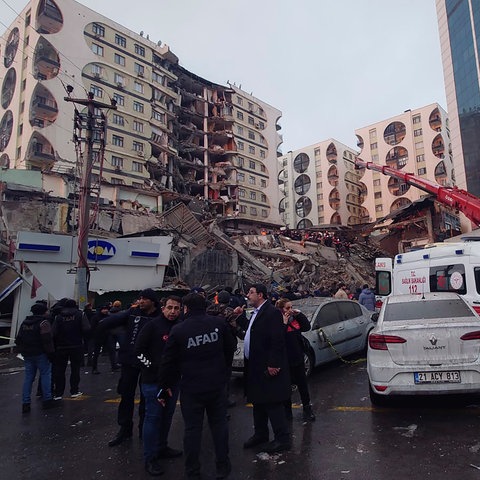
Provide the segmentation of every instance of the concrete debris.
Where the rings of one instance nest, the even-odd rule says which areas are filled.
[[[400,431],[404,431],[406,433],[401,433],[402,436],[409,437],[409,438],[413,437],[418,427],[416,424],[412,424],[407,427],[393,427],[394,430]]]

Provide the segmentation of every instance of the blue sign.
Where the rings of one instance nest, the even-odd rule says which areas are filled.
[[[90,240],[88,243],[88,252],[87,259],[93,261],[102,261],[107,260],[111,258],[115,255],[116,251],[116,247],[107,241],[103,240]]]

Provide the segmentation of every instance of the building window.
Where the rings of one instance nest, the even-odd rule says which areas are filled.
[[[254,125],[254,118],[250,116],[248,118],[248,124],[253,125]]]
[[[124,117],[118,114],[114,113],[112,118],[112,122],[117,125],[124,126]]]
[[[125,84],[125,77],[122,75],[118,73],[115,73],[114,76],[114,81],[117,85],[124,86]]]
[[[376,179],[374,180],[373,181],[373,185],[376,186],[380,186],[381,184],[380,179]]]
[[[238,150],[244,150],[244,142],[240,141],[238,141],[237,144]]]
[[[382,212],[383,210],[383,205],[376,205],[375,207],[375,211],[378,212]]]
[[[134,65],[134,70],[137,74],[138,76],[143,77],[145,72],[145,70],[144,66],[140,64],[135,62]]]
[[[112,135],[112,143],[114,146],[123,147],[124,145],[124,138],[120,136],[116,135]]]
[[[142,173],[143,171],[143,164],[139,162],[133,161],[132,164],[132,171],[135,172]]]
[[[266,188],[267,184],[266,180],[265,179],[261,179],[261,187]]]
[[[419,129],[415,129],[414,132],[414,137],[422,136],[422,130],[421,128]]]
[[[265,194],[261,194],[261,202],[265,203],[267,200],[267,198]]]
[[[249,148],[249,153],[251,154],[255,154],[255,147],[250,145]]]
[[[105,36],[105,29],[102,25],[95,23],[92,26],[92,31],[95,35],[103,37]]]
[[[319,193],[321,194],[317,194],[317,200],[323,200],[323,193]]]
[[[124,106],[125,104],[125,98],[124,96],[117,93],[114,93],[113,96],[113,98],[116,102],[118,106]]]
[[[246,196],[246,193],[244,189],[239,189],[239,195],[242,199],[243,198]]]
[[[264,122],[260,121],[258,125],[258,128],[263,130],[265,127],[265,126]]]
[[[134,120],[133,123],[133,130],[137,132],[143,133],[144,129],[144,124],[141,122]]]
[[[125,57],[117,53],[115,53],[114,56],[114,62],[119,65],[124,66],[125,66]]]
[[[256,178],[253,176],[249,175],[249,181],[248,183],[252,185],[255,185],[256,183]]]
[[[244,118],[243,112],[237,111],[237,117],[239,120],[243,120]]]
[[[264,173],[266,172],[266,167],[262,164],[260,167],[261,172]]]
[[[256,165],[254,161],[250,160],[249,163],[249,168],[255,170],[256,166]]]
[[[419,163],[424,162],[425,160],[425,154],[421,154],[416,156],[416,162]]]
[[[418,175],[425,175],[426,173],[426,169],[424,166],[423,168],[419,168],[418,171]]]
[[[248,138],[254,140],[255,140],[255,133],[253,131],[249,130],[248,134]]]
[[[247,212],[247,207],[244,205],[240,205],[239,208],[239,212],[243,214],[246,214]]]
[[[144,187],[144,184],[142,183],[136,182],[132,182],[132,187],[137,188],[139,189]]]
[[[268,211],[264,209],[262,209],[261,212],[263,218],[269,217],[268,216]]]
[[[238,173],[238,181],[241,182],[245,182],[245,174],[243,173]]]
[[[266,152],[264,150],[260,150],[260,158],[264,158],[262,159],[266,158]]]
[[[96,64],[92,64],[91,67],[91,74],[95,76],[100,76],[102,72],[102,67]]]
[[[371,155],[372,162],[377,163],[378,163],[379,157],[379,155],[377,154],[373,154],[375,155]]]
[[[237,132],[238,134],[243,136],[244,130],[242,126],[237,126]]]
[[[160,74],[156,72],[152,72],[152,81],[153,81],[161,85],[163,85],[164,79],[163,75]]]
[[[133,142],[133,150],[137,152],[143,152],[144,150],[144,144],[142,142],[134,141]]]
[[[257,216],[257,208],[255,207],[250,207],[250,214],[253,216]]]
[[[90,90],[90,92],[94,94],[94,96],[99,97],[97,98],[102,98],[103,96],[103,90],[99,87],[95,85],[91,85]]]
[[[375,192],[374,194],[374,198],[377,199],[383,198],[382,197],[382,193],[380,192]]]
[[[120,46],[124,48],[126,48],[126,38],[118,34],[116,34],[115,37],[115,43]]]
[[[134,84],[134,90],[140,93],[143,93],[144,91],[144,87],[142,83],[135,81]]]
[[[250,199],[252,200],[256,200],[256,192],[250,192]]]
[[[145,112],[144,111],[144,107],[143,103],[136,101],[133,102],[133,107],[134,111],[141,113]]]
[[[376,142],[370,144],[370,149],[373,150],[378,149],[378,143]]]
[[[143,46],[136,44],[135,45],[135,52],[136,54],[144,57],[145,55],[145,48]]]
[[[253,103],[249,102],[248,103],[248,107],[249,111],[253,111]]]
[[[422,149],[424,148],[424,144],[423,141],[419,141],[421,142],[416,142],[415,145],[415,149],[417,150]]]
[[[241,97],[237,97],[237,104],[241,106],[243,105],[243,99]]]
[[[152,118],[162,123],[165,123],[166,116],[165,113],[162,113],[155,110],[153,110],[152,113]]]
[[[110,183],[112,184],[119,185],[123,185],[125,184],[124,180],[119,178],[111,177]]]
[[[91,50],[92,48],[92,52],[98,55],[103,57],[104,55],[104,51],[103,47],[97,44],[93,43],[92,42]]]
[[[413,117],[413,124],[417,124],[421,122],[421,115],[417,115]]]
[[[112,167],[124,168],[123,167],[123,158],[121,157],[112,155],[111,159],[111,163]]]
[[[237,156],[237,166],[242,167],[244,166],[244,158],[239,156],[238,158]]]

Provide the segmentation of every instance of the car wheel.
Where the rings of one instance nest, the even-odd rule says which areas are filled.
[[[306,377],[310,376],[313,370],[314,366],[314,357],[313,353],[310,349],[309,351],[304,353],[304,365]]]
[[[372,405],[381,407],[383,406],[387,406],[389,402],[389,398],[386,396],[378,394],[374,391],[370,383],[369,384],[369,394]]]

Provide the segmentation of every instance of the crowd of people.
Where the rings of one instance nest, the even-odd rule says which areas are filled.
[[[117,392],[120,396],[117,415],[119,429],[108,445],[114,447],[133,437],[135,417],[135,399],[139,385],[138,433],[143,440],[144,467],[151,476],[160,476],[164,471],[162,459],[184,456],[186,478],[200,479],[200,446],[204,413],[208,418],[216,453],[216,479],[226,478],[230,472],[227,408],[236,405],[228,396],[232,361],[239,337],[244,341],[246,398],[253,404],[253,436],[244,442],[245,449],[262,446],[262,451],[273,453],[291,450],[292,384],[297,385],[303,407],[303,418],[306,422],[315,420],[303,363],[303,338],[301,333],[310,329],[309,321],[301,312],[292,308],[293,290],[287,290],[283,298],[272,297],[264,284],[254,284],[246,293],[226,287],[209,300],[203,288],[195,288],[182,298],[172,295],[160,300],[153,289],[144,289],[135,303],[123,310],[119,302],[102,305],[94,312],[89,305],[82,312],[73,299],[63,299],[49,309],[45,301],[36,302],[31,308],[32,314],[25,319],[19,328],[16,343],[25,361],[25,374],[22,397],[22,413],[30,413],[32,388],[38,369],[43,408],[48,409],[60,404],[66,388],[66,368],[70,364],[70,397],[80,397],[80,369],[85,358],[93,373],[98,373],[98,356],[102,350],[108,353],[112,371],[120,370]],[[178,397],[185,426],[183,452],[167,444]],[[369,302],[371,291],[366,285],[357,300]],[[248,303],[254,309],[249,319],[246,314]],[[347,295],[343,283],[334,296],[340,293]],[[273,440],[269,434],[269,422],[273,433]]]

